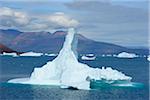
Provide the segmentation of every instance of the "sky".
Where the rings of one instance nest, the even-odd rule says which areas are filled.
[[[77,29],[79,34],[81,34],[88,38],[93,40],[105,42],[112,43],[124,46],[132,47],[148,47],[148,19],[149,15],[148,0],[0,0],[0,29],[16,29],[22,31],[47,31],[52,32],[58,29],[62,28],[66,28],[73,27]]]

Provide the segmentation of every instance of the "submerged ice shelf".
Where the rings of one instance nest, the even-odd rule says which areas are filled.
[[[76,48],[77,40],[75,36],[75,31],[73,28],[69,28],[68,31],[63,47],[56,58],[52,61],[47,62],[47,64],[46,64],[40,68],[35,68],[30,77],[28,78],[24,78],[14,79],[7,81],[10,83],[32,84],[45,85],[58,85],[61,87],[72,87],[80,89],[90,89],[90,81],[93,80],[102,80],[104,79],[110,81],[121,80],[125,80],[130,81],[132,78],[128,76],[127,76],[121,72],[120,72],[109,67],[108,68],[102,67],[102,69],[98,68],[93,68],[85,64],[78,62]]]

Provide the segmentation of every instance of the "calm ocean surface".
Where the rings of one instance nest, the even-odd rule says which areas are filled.
[[[87,65],[97,68],[95,67],[109,66],[113,68],[123,72],[127,75],[131,76],[133,78],[132,81],[135,82],[143,83],[145,87],[141,88],[104,88],[97,90],[89,90],[91,91],[84,90],[80,90],[60,89],[59,87],[32,85],[11,84],[6,83],[7,81],[8,80],[14,78],[29,77],[34,67],[40,67],[46,63],[46,62],[55,58],[56,57],[49,57],[45,56],[37,57],[18,57],[4,56],[0,56],[0,100],[149,100],[149,82],[148,84],[149,78],[149,62],[145,59],[147,58],[140,58],[128,59],[109,57],[97,57],[96,60],[92,61],[82,61],[80,58],[79,61],[87,64],[89,64]]]

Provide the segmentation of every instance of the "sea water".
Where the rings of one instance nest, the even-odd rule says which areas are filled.
[[[4,56],[0,56],[0,69],[1,67],[0,74],[0,83],[1,81],[0,88],[0,100],[4,100],[8,99],[15,100],[32,100],[34,99],[45,100],[49,99],[54,100],[54,99],[59,100],[61,99],[66,100],[96,100],[148,100],[149,91],[149,82],[148,84],[149,78],[149,63],[146,58],[137,58],[129,59],[110,57],[103,57],[97,56],[97,58],[93,61],[86,61],[81,60],[81,57],[79,57],[79,61],[88,65],[97,68],[95,67],[109,66],[113,68],[123,72],[127,75],[132,76],[132,81],[142,83],[144,84],[144,87],[140,88],[130,88],[132,87],[126,88],[119,88],[121,87],[113,88],[115,87],[109,88],[102,88],[90,90],[81,90],[61,89],[57,86],[39,85],[31,85],[15,84],[5,83],[9,80],[15,78],[25,77],[29,77],[34,68],[43,66],[46,62],[54,59],[55,57],[42,56],[40,57],[18,57]]]

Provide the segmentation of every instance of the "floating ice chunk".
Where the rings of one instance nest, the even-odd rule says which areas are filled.
[[[117,57],[117,55],[115,54],[111,55],[114,57]]]
[[[9,53],[3,52],[2,56],[3,55],[6,56],[10,56],[17,57],[18,56],[15,52],[13,53]]]
[[[96,58],[94,55],[93,57],[87,56],[82,56],[81,59],[84,60],[95,60]]]
[[[114,54],[103,54],[100,56],[105,57],[116,57],[118,55]]]
[[[116,56],[119,58],[133,58],[137,57],[137,55],[133,53],[121,52],[123,53],[120,53]]]
[[[96,56],[94,54],[90,53],[91,54],[86,54],[86,56],[90,56],[91,57]]]
[[[143,55],[144,58],[148,56],[147,55]]]
[[[148,61],[150,61],[150,54],[147,58]]]
[[[76,42],[77,39],[75,39],[75,32],[73,28],[70,28],[66,37],[63,47],[59,53],[59,55],[52,61],[47,62],[43,67],[39,68],[35,68],[30,77],[31,78],[25,79],[14,79],[7,82],[15,83],[30,84],[51,85],[59,85],[59,86],[64,88],[67,87],[73,87],[79,89],[90,89],[90,80],[94,80],[92,79],[99,80],[103,80],[101,79],[110,80],[131,80],[131,77],[126,76],[122,73],[116,70],[114,70],[111,68],[101,68],[103,69],[97,68],[92,68],[89,66],[85,64],[78,62],[76,52],[75,50],[76,46],[74,46]]]
[[[42,53],[31,52],[28,52],[20,54],[20,56],[42,56],[44,54]]]
[[[102,53],[102,57],[105,57],[107,55],[103,54]]]
[[[54,56],[54,57],[58,55],[56,54],[52,54],[54,53],[50,54],[46,53],[43,55],[48,56]]]

